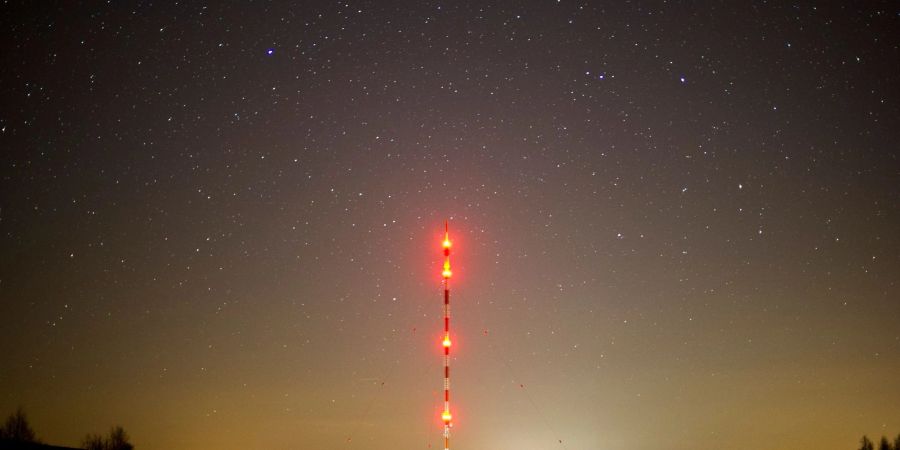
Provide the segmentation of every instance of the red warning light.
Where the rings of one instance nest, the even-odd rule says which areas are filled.
[[[445,410],[442,414],[441,417],[443,422],[445,423],[449,423],[452,419],[450,412]]]

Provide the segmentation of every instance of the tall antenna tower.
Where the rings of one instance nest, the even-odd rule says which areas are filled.
[[[441,416],[443,424],[444,450],[449,450],[450,429],[452,426],[452,416],[450,410],[450,377],[449,373],[450,353],[451,342],[450,337],[449,281],[452,275],[450,264],[450,256],[451,242],[449,238],[449,229],[448,222],[445,220],[445,236],[442,244],[444,256],[442,279],[444,299],[444,336],[442,342],[444,353],[444,407]]]

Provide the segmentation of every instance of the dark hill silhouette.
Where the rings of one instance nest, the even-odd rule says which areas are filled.
[[[71,447],[66,447],[56,446],[33,442],[25,442],[0,439],[0,450],[78,450]]]

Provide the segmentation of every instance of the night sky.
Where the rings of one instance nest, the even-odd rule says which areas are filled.
[[[526,2],[212,2],[3,2],[0,8],[0,416],[23,406],[40,438],[53,444],[76,446],[84,435],[121,423],[138,449],[428,449],[441,445],[441,237],[446,218],[453,238],[453,340],[454,449],[852,449],[863,434],[896,436],[900,431],[900,11],[897,2],[833,2],[823,5],[752,2],[579,2],[554,0]]]

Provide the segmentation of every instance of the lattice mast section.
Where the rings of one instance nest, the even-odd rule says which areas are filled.
[[[449,282],[452,275],[450,264],[450,251],[452,244],[449,238],[449,226],[447,221],[445,221],[445,236],[442,244],[444,257],[442,277],[444,304],[443,308],[444,314],[444,333],[442,344],[444,355],[444,405],[441,417],[443,424],[444,450],[449,450],[450,430],[452,426],[452,416],[450,410],[450,373],[449,369],[451,340],[450,339],[450,295]]]

